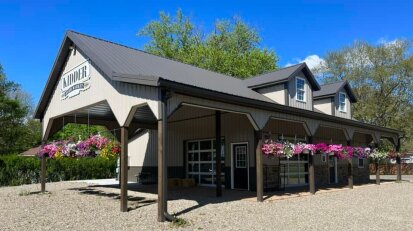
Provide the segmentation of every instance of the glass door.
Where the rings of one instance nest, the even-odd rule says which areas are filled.
[[[203,140],[188,141],[187,144],[186,154],[187,162],[187,178],[194,178],[196,183],[200,185],[211,186],[215,184],[216,178],[215,164],[216,158],[216,142],[213,139]],[[225,151],[224,139],[221,142],[221,153],[220,157],[221,161],[221,179],[222,185],[225,185]]]
[[[282,185],[291,186],[301,186],[308,185],[308,154],[301,154],[299,155],[295,155],[292,157],[288,159],[287,158],[280,160],[280,164],[285,169],[280,169],[281,183]]]

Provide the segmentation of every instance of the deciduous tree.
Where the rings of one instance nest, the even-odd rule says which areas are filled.
[[[413,62],[412,43],[408,40],[399,39],[389,43],[373,44],[366,42],[356,42],[350,46],[345,47],[339,50],[327,53],[324,63],[314,69],[315,73],[320,73],[320,76],[324,82],[330,82],[340,80],[347,80],[351,83],[359,102],[352,105],[352,112],[355,119],[382,126],[400,129],[406,132],[406,136],[404,144],[405,149],[413,149],[413,123],[412,119],[413,109]]]
[[[264,72],[277,69],[277,65],[278,57],[274,51],[260,46],[261,38],[258,32],[238,17],[231,20],[217,20],[215,24],[215,30],[205,36],[196,24],[192,22],[189,17],[183,15],[182,11],[178,10],[176,16],[172,17],[168,14],[164,12],[160,12],[160,19],[150,22],[137,34],[141,36],[146,36],[150,38],[149,43],[145,46],[145,50],[151,53],[214,71],[240,78],[245,78],[263,73]]]

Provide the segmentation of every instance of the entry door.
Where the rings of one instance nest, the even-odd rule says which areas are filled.
[[[248,146],[245,142],[245,144],[233,144],[233,164],[234,184],[234,188],[237,189],[248,189]]]
[[[329,163],[328,161],[329,167],[329,182],[330,184],[337,183],[336,180],[336,157],[331,155],[330,157],[329,155]]]

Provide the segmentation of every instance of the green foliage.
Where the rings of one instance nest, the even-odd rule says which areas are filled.
[[[11,81],[8,81],[0,63],[0,143],[0,154],[20,152],[36,145],[40,143],[41,135],[41,126],[39,121],[30,118],[29,112],[31,111],[31,99],[29,95],[21,90],[19,85]]]
[[[114,135],[108,131],[106,127],[102,126],[95,125],[91,125],[89,126],[85,124],[75,124],[69,123],[71,124],[68,124],[62,129],[51,137],[50,140],[72,140],[76,141],[84,139],[87,139],[91,135],[96,134],[100,134],[105,137],[112,139],[112,140],[115,139]]]
[[[175,18],[164,12],[160,12],[160,19],[149,23],[143,29],[139,31],[138,35],[142,36],[146,36],[150,38],[150,42],[145,46],[145,50],[150,53],[179,61],[217,72],[236,77],[242,78],[242,79],[277,69],[277,65],[278,57],[273,50],[260,47],[261,38],[258,32],[241,19],[236,17],[232,20],[217,20],[215,26],[215,31],[205,36],[195,24],[179,9]]]
[[[189,226],[190,226],[190,222],[183,218],[180,218],[176,217],[176,219],[171,222],[171,227],[176,228],[183,228]]]
[[[71,158],[51,159],[47,159],[47,180],[50,182],[73,180],[94,179],[115,178],[116,159],[107,159],[97,157],[99,158]],[[5,155],[0,157],[0,186],[13,186],[25,184],[38,183],[40,182],[40,159],[37,157],[25,157],[14,155]]]
[[[315,73],[321,73],[321,77],[324,82],[333,82],[339,80],[348,80],[352,86],[359,102],[352,104],[352,113],[354,118],[361,121],[381,126],[390,127],[402,130],[406,133],[406,138],[402,146],[405,150],[413,150],[413,62],[412,45],[411,41],[399,39],[392,43],[373,45],[366,42],[357,42],[350,46],[328,53],[325,59],[325,64],[321,65],[315,69]]]

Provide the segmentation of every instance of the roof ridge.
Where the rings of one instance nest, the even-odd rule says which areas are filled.
[[[139,52],[149,55],[157,57],[171,61],[190,66],[206,71],[218,74],[228,78],[230,78],[238,80],[243,81],[243,79],[218,72],[203,68],[199,67],[195,65],[182,62],[171,58],[165,57],[159,55],[153,54],[143,50],[129,46],[125,45],[115,42],[100,38],[90,35],[86,34],[76,31],[72,30],[68,30],[68,32],[70,32],[75,33],[80,35],[89,37],[95,39],[105,42],[120,46]]]
[[[347,81],[345,80],[341,80],[339,81],[333,82],[320,85],[320,86],[333,85],[331,84],[343,83]]]
[[[304,64],[304,62],[302,63],[295,64],[287,67],[279,68],[281,69],[267,71],[255,76],[253,76],[249,78],[244,79],[244,80],[248,80],[260,77],[262,77],[262,76],[267,74],[276,72],[281,71],[285,69],[291,68],[297,66]]]

